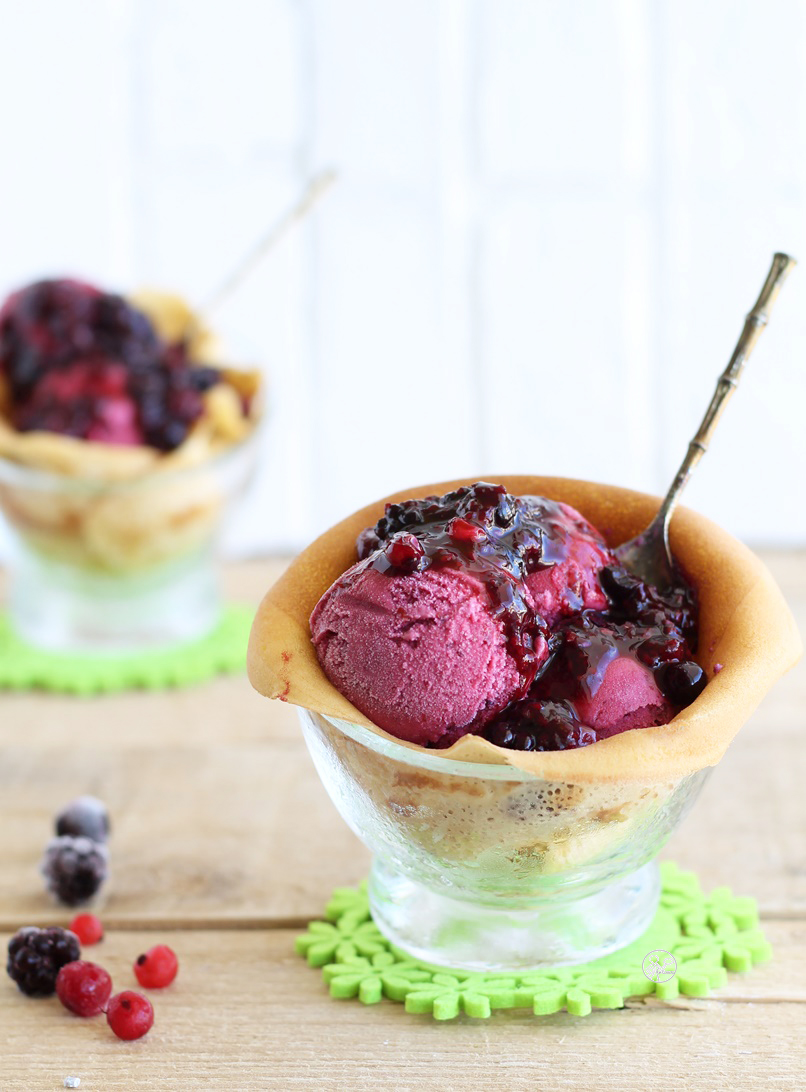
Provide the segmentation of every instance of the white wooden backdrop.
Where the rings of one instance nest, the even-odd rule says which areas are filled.
[[[220,320],[241,354],[264,362],[274,403],[260,476],[229,537],[233,553],[295,548],[352,508],[393,489],[435,478],[500,470],[560,473],[662,491],[704,409],[776,248],[802,257],[687,500],[753,543],[806,543],[806,8],[804,0],[251,0],[0,0],[0,291],[42,274],[77,273],[112,286],[165,285],[202,300],[318,167],[334,165],[342,177],[311,222],[282,245],[224,310]]]

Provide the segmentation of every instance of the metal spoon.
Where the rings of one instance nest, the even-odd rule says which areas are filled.
[[[796,263],[795,259],[783,253],[776,253],[762,290],[753,308],[747,316],[743,330],[728,364],[718,381],[715,392],[697,433],[690,443],[685,457],[670,488],[655,517],[645,530],[616,549],[615,553],[622,564],[644,581],[663,591],[675,584],[675,568],[668,540],[669,525],[673,511],[694,470],[707,450],[711,438],[728,400],[737,386],[745,364],[769,319],[769,315],[785,279]]]

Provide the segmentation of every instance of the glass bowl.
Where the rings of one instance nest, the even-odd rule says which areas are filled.
[[[117,481],[106,475],[80,477],[38,470],[0,457],[0,508],[12,532],[12,552],[9,563],[9,613],[15,631],[30,644],[47,649],[116,652],[170,644],[199,637],[213,629],[220,616],[221,603],[215,561],[216,541],[230,503],[244,490],[256,466],[258,428],[247,438],[200,462],[174,469],[148,471],[135,478]]]
[[[595,782],[547,781],[512,766],[459,761],[397,743],[357,724],[300,709],[305,739],[321,780],[343,818],[374,855],[369,884],[370,905],[375,923],[396,946],[429,963],[479,972],[528,969],[588,961],[623,947],[646,931],[658,906],[659,880],[655,856],[698,795],[708,769],[658,782],[631,779]]]

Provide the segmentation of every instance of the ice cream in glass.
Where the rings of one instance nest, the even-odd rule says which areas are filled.
[[[585,961],[624,946],[647,929],[659,900],[656,855],[737,732],[774,681],[799,657],[800,642],[788,609],[766,568],[749,550],[705,518],[681,508],[672,522],[672,547],[680,572],[673,592],[648,586],[621,565],[612,550],[646,526],[658,507],[658,499],[611,486],[553,478],[507,476],[415,488],[364,509],[332,529],[308,548],[264,599],[252,630],[249,675],[259,692],[299,705],[306,740],[324,784],[346,821],[374,853],[369,895],[376,924],[399,947],[432,963],[474,970],[509,970]]]

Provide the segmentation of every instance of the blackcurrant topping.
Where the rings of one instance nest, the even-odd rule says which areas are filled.
[[[593,730],[581,724],[569,702],[528,699],[512,705],[484,730],[483,736],[500,747],[529,751],[548,751],[569,749],[584,746],[595,741],[596,735]]]
[[[653,673],[660,692],[677,711],[694,701],[708,682],[704,672],[693,660],[697,638],[695,594],[681,574],[673,589],[663,594],[620,565],[591,526],[545,498],[511,496],[502,485],[480,482],[445,494],[389,504],[378,523],[360,534],[357,545],[361,565],[348,580],[369,566],[388,574],[409,574],[436,567],[468,571],[487,587],[494,617],[500,621],[521,682],[512,700],[482,730],[484,736],[498,746],[523,750],[557,750],[588,745],[598,738],[594,729],[581,723],[573,703],[594,696],[615,658],[627,655]],[[534,607],[524,579],[568,559],[571,536],[586,536],[607,562],[599,571],[599,582],[607,602],[603,609],[582,608],[556,621],[551,629]],[[450,732],[438,746],[449,746],[458,735]]]
[[[666,695],[673,704],[684,707],[690,704],[702,693],[707,683],[707,677],[701,667],[697,663],[690,661],[682,662],[668,662],[662,663],[655,669],[655,679],[659,689]]]
[[[523,583],[526,576],[566,558],[571,520],[557,503],[537,497],[517,498],[507,493],[505,486],[482,482],[452,490],[443,497],[433,496],[390,504],[374,528],[367,529],[358,538],[359,557],[381,572],[411,572],[434,568],[452,568],[470,572],[487,587],[494,616],[501,622],[509,651],[520,673],[520,683],[515,700],[525,697],[545,656],[549,632],[545,619],[537,613]],[[590,528],[578,523],[573,532],[590,535]],[[596,544],[604,550],[604,542],[594,537]]]

